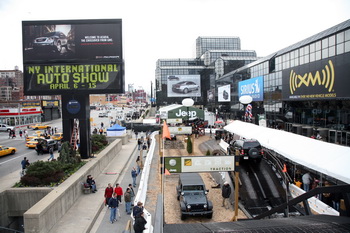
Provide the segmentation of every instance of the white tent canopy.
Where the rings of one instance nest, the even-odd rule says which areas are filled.
[[[245,138],[253,138],[258,140],[262,146],[270,149],[295,162],[347,183],[350,184],[350,148],[341,145],[333,144],[310,138],[285,131],[268,128],[236,120],[223,128],[226,130]]]

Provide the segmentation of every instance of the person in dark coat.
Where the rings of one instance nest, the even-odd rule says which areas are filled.
[[[223,198],[222,207],[225,207],[227,210],[229,207],[229,199],[231,192],[231,188],[228,182],[227,183],[226,181],[222,187],[222,196]]]
[[[109,199],[108,205],[111,210],[110,215],[110,223],[114,224],[112,223],[116,221],[117,221],[117,217],[116,219],[119,203],[116,197],[116,195],[114,192],[112,198]]]
[[[134,206],[133,209],[133,217],[136,218],[142,211],[143,213],[144,206],[143,208],[143,203],[139,201],[137,204],[137,206]]]
[[[135,233],[141,233],[146,229],[145,226],[147,223],[146,219],[144,217],[144,212],[140,212],[136,217],[135,219],[134,228]]]

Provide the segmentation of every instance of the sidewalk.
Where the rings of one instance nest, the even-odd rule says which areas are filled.
[[[122,203],[119,207],[120,214],[121,216],[118,221],[111,224],[109,220],[110,211],[107,207],[103,207],[95,223],[90,232],[93,233],[101,233],[110,232],[119,233],[123,233],[128,221],[132,220],[131,216],[126,214],[124,198],[122,198]],[[123,189],[124,194],[129,184],[132,184],[131,171],[132,167],[136,167],[136,159],[139,154],[140,156],[140,151],[136,148],[135,152],[132,156],[129,162],[125,166],[125,172],[119,177],[117,181]],[[140,176],[138,176],[136,182],[137,186],[134,189],[136,195],[139,185]],[[132,141],[136,141],[133,134]],[[144,151],[142,156],[146,156],[146,152]],[[147,209],[147,202],[143,204]],[[150,178],[149,183],[153,182],[151,181],[152,174]],[[155,173],[156,170],[151,172]]]
[[[128,144],[122,146],[122,149],[99,176],[94,178],[97,184],[98,192],[89,194],[83,195],[76,202],[52,229],[50,232],[55,233],[63,233],[61,232],[70,233],[89,232],[93,226],[99,214],[104,207],[104,191],[108,183],[110,183],[115,186],[115,183],[119,181],[125,174],[130,175],[127,166],[134,157],[136,148],[136,141],[131,139]],[[126,189],[124,185],[122,189]]]

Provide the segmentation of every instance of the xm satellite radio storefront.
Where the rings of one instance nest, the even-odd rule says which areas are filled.
[[[282,81],[282,96],[285,115],[289,117],[289,121],[313,126],[326,128],[330,130],[350,130],[350,94],[349,90],[350,82],[350,52],[311,63],[288,69],[282,71],[283,78]]]

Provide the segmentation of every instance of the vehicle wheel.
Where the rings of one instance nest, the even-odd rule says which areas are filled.
[[[57,44],[56,48],[57,46],[57,51],[60,52],[61,52],[62,48],[60,40],[59,42],[58,40]]]
[[[12,150],[11,152],[11,156],[13,154],[15,154],[15,150]]]
[[[186,87],[183,91],[184,94],[187,94],[188,93],[188,89]]]
[[[212,218],[213,214],[214,213],[211,213],[207,215],[207,218],[210,219]]]
[[[177,200],[179,201],[180,200],[180,196],[177,196]]]
[[[250,158],[255,159],[259,157],[259,152],[257,148],[251,148],[248,153]]]
[[[186,219],[186,215],[182,214],[181,215],[181,220],[185,220]]]

